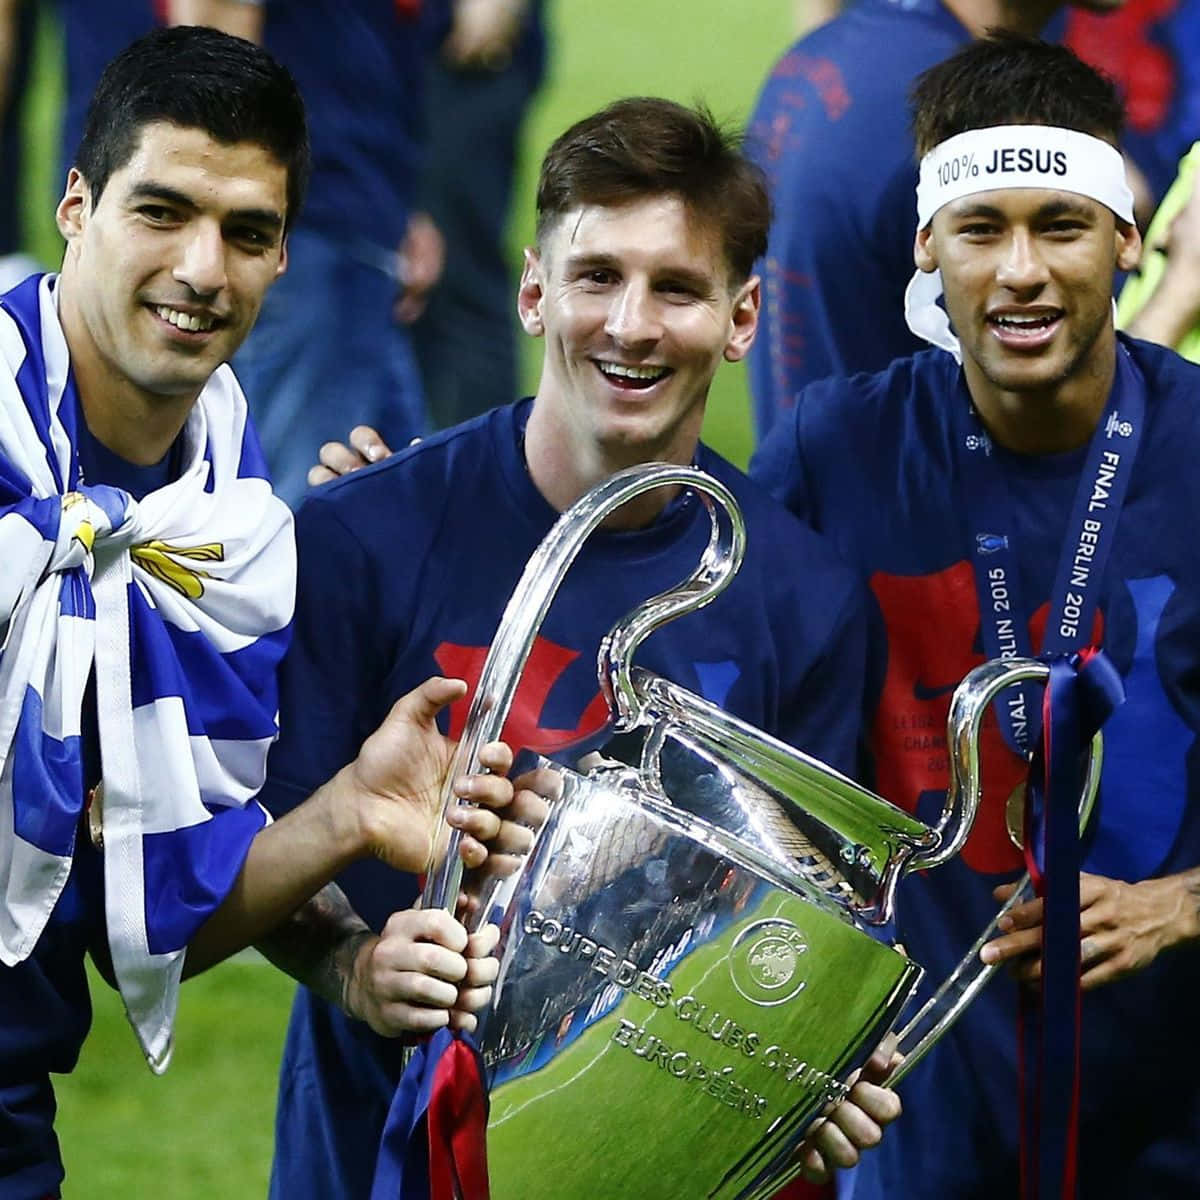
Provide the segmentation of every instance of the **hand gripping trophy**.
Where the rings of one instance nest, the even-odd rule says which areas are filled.
[[[828,767],[631,662],[639,645],[653,630],[714,600],[738,570],[746,543],[741,511],[724,485],[695,468],[652,463],[615,474],[566,511],[525,568],[491,646],[449,778],[476,768],[476,754],[504,725],[524,663],[559,584],[587,536],[624,502],[659,486],[688,486],[700,494],[713,524],[708,547],[693,574],[672,590],[645,601],[610,632],[599,649],[599,676],[617,737],[585,772],[542,760],[535,774],[548,811],[528,855],[510,875],[482,883],[475,920],[501,926],[500,973],[478,1037],[490,1099],[486,1146],[493,1200],[569,1200],[645,1195],[666,1178],[676,1196],[763,1200],[799,1172],[794,1153],[811,1122],[848,1092],[847,1080],[900,1022],[924,971],[885,936],[897,885],[908,872],[936,868],[960,851],[971,829],[980,794],[978,731],[987,706],[1007,686],[1045,679],[1048,667],[1031,659],[1010,659],[977,667],[956,690],[948,722],[951,780],[941,817],[933,828]],[[898,1030],[903,1062],[889,1080],[899,1082],[991,976],[976,953],[993,925],[924,1007]],[[453,846],[427,884],[424,903],[454,908],[463,869]],[[1085,820],[1100,777],[1099,733],[1093,740],[1079,809]],[[645,903],[665,885],[670,903]],[[1030,898],[1026,885],[1005,908]]]

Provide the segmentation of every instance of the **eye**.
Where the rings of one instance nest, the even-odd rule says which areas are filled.
[[[582,267],[567,276],[571,285],[587,292],[603,292],[619,283],[619,277],[616,271],[609,267]]]
[[[1074,236],[1084,232],[1087,227],[1084,222],[1076,218],[1069,218],[1063,217],[1050,222],[1046,225],[1045,230],[1048,234],[1062,236]]]
[[[1000,227],[994,223],[985,221],[973,221],[959,227],[958,234],[970,238],[984,238],[997,235]]]
[[[669,296],[680,298],[692,298],[698,293],[694,285],[680,280],[667,280],[659,284],[659,291]]]
[[[147,203],[138,206],[136,210],[137,214],[152,224],[169,224],[177,219],[176,212],[167,205],[156,203]]]
[[[276,236],[273,232],[254,226],[244,225],[234,227],[227,231],[227,237],[232,241],[236,242],[249,249],[256,251],[265,251],[269,249],[275,244]]]

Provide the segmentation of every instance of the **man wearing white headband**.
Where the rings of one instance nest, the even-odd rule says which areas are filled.
[[[1104,725],[1105,755],[1096,812],[1084,839],[1079,887],[1081,998],[1078,1195],[1090,1200],[1200,1195],[1200,1087],[1181,1059],[1190,1043],[1200,979],[1200,755],[1200,565],[1192,524],[1200,507],[1200,370],[1160,347],[1116,335],[1112,317],[1113,272],[1135,267],[1140,245],[1116,145],[1123,115],[1112,85],[1062,48],[1010,34],[975,42],[920,77],[913,95],[921,174],[915,279],[906,305],[913,328],[935,345],[876,374],[820,382],[800,392],[792,419],[773,430],[752,467],[794,511],[828,534],[869,579],[876,604],[875,699],[868,721],[876,787],[900,806],[926,814],[940,810],[948,778],[945,726],[950,694],[968,670],[988,659],[1102,647],[1124,684],[1126,699]],[[1040,900],[1018,907],[981,957],[1008,965],[902,1087],[906,1114],[857,1172],[854,1200],[1010,1200],[1019,1194],[1018,995],[1041,976],[1042,907]],[[968,954],[1025,865],[1008,831],[1018,812],[1039,695],[1011,691],[981,736],[984,792],[973,831],[958,859],[899,888],[899,934],[935,986]]]

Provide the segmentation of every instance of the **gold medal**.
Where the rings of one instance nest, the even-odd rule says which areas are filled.
[[[1005,818],[1008,835],[1014,846],[1019,850],[1024,851],[1024,821],[1026,801],[1026,784],[1023,780],[1016,787],[1010,795],[1006,803]]]
[[[87,821],[90,838],[95,848],[102,851],[104,846],[103,827],[103,785],[102,781],[88,792],[86,802]]]

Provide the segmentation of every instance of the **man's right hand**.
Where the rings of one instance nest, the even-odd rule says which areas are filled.
[[[439,731],[435,718],[443,707],[466,694],[464,681],[433,677],[398,699],[378,729],[364,742],[355,760],[344,768],[318,793],[334,829],[334,845],[347,846],[350,860],[370,853],[400,870],[416,874],[429,870],[445,851],[450,824],[463,834],[458,851],[467,867],[479,867],[488,856],[485,843],[496,837],[502,827],[498,810],[512,803],[513,788],[506,776],[512,765],[512,752],[501,741],[482,746],[477,757],[482,772],[453,780],[454,795],[470,804],[452,806],[443,819],[441,798],[444,778],[452,763],[456,745]]]
[[[321,446],[318,455],[319,463],[309,469],[307,480],[308,486],[315,486],[330,481],[388,457],[392,452],[377,431],[365,425],[358,425],[349,433],[348,444],[337,442],[327,442]]]

